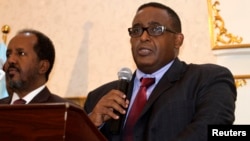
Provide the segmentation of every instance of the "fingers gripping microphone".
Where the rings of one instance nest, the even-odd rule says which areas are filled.
[[[126,94],[127,94],[128,86],[130,81],[132,77],[132,71],[128,68],[123,68],[118,72],[118,76],[119,80],[117,89],[121,91]],[[113,134],[117,134],[120,133],[121,127],[122,127],[122,123],[123,115],[122,116],[119,112],[115,111],[114,112],[118,115],[119,115],[120,118],[117,120],[113,120],[112,125],[111,123],[111,127],[110,129]]]

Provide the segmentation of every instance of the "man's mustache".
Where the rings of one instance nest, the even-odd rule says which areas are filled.
[[[9,67],[8,67],[6,72],[8,73],[9,71],[14,69],[19,72],[21,70],[14,64],[10,64]]]

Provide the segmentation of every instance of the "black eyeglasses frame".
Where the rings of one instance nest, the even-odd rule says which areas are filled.
[[[132,37],[137,38],[135,37],[139,37],[145,32],[143,31],[147,31],[148,35],[153,36],[158,36],[162,35],[164,31],[166,31],[174,34],[178,34],[178,32],[176,32],[170,29],[165,26],[161,25],[157,26],[153,26],[145,27],[140,27],[139,28],[141,28],[142,32],[141,30],[141,33],[135,36],[132,35],[132,30],[139,27],[135,27],[128,28],[129,35]],[[149,29],[152,28],[157,28],[155,27],[159,28],[160,27],[162,31],[161,32],[160,34],[152,34]]]

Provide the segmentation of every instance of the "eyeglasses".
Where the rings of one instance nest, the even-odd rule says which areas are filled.
[[[171,33],[177,34],[178,33],[174,31],[169,29],[164,26],[154,26],[144,27],[138,26],[136,27],[128,28],[129,35],[132,37],[140,37],[143,33],[146,30],[149,35],[152,36],[157,36],[162,35],[164,31],[167,31]]]

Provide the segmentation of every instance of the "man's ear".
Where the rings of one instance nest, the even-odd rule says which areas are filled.
[[[174,35],[176,36],[175,40],[175,48],[178,48],[179,49],[183,43],[184,37],[185,36],[181,33],[178,33]]]
[[[39,73],[44,74],[47,72],[50,66],[50,64],[48,60],[41,60],[40,62],[40,66]]]

